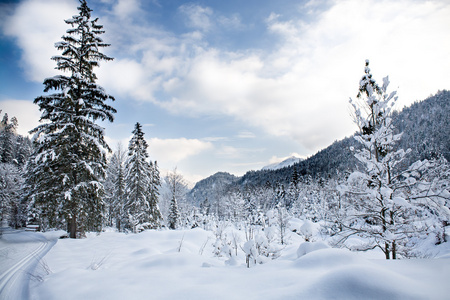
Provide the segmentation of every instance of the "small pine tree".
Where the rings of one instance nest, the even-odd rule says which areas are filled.
[[[168,227],[171,229],[176,229],[178,225],[180,218],[180,213],[179,213],[177,201],[174,194],[170,203],[168,219],[167,221],[168,223]]]
[[[180,223],[181,217],[179,206],[179,200],[183,199],[185,196],[187,188],[183,178],[181,174],[177,173],[177,169],[175,169],[167,175],[166,179],[167,185],[168,183],[171,198],[170,199],[169,210],[167,220],[167,224],[170,229],[176,229]]]
[[[409,151],[396,148],[402,134],[394,134],[394,127],[392,121],[392,107],[396,100],[395,92],[387,93],[389,82],[388,77],[384,78],[382,87],[378,86],[370,73],[369,62],[366,60],[365,74],[361,80],[357,98],[361,100],[361,108],[351,101],[354,108],[355,123],[360,127],[360,134],[355,137],[362,147],[355,150],[355,157],[364,165],[364,170],[355,172],[349,176],[348,183],[349,194],[353,197],[350,207],[346,207],[346,215],[342,221],[343,230],[340,234],[344,242],[349,236],[356,235],[365,238],[365,244],[353,247],[356,251],[378,248],[384,252],[386,259],[396,259],[398,254],[408,257],[411,249],[419,238],[427,236],[437,227],[441,226],[442,220],[449,219],[450,211],[446,206],[449,200],[448,183],[448,165],[444,158],[442,161],[420,161],[413,164],[406,170],[400,171],[401,163]]]
[[[152,228],[159,228],[163,219],[159,206],[159,189],[161,185],[161,181],[160,174],[158,166],[157,161],[154,162],[150,161],[151,186],[150,187],[150,202],[151,216]]]
[[[127,227],[135,232],[141,229],[147,229],[160,227],[162,217],[158,207],[157,188],[156,184],[160,181],[154,178],[159,172],[157,171],[156,164],[151,164],[147,162],[148,155],[147,150],[148,146],[142,131],[142,127],[140,123],[136,123],[132,138],[129,144],[128,158],[126,164],[125,188],[126,198],[126,203],[124,207],[125,211],[128,216],[128,222]]]
[[[110,160],[108,165],[106,181],[104,183],[106,195],[107,213],[107,222],[110,227],[115,222],[117,230],[121,231],[122,229],[121,225],[127,217],[124,213],[125,197],[125,170],[126,154],[119,143],[117,151],[115,151]]]

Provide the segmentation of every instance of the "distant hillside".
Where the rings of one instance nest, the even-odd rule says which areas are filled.
[[[227,173],[218,173],[198,183],[191,192],[194,195],[207,196],[212,199],[220,186],[220,190],[235,187],[240,187],[248,185],[261,186],[269,182],[273,184],[277,182],[282,183],[288,183],[295,169],[302,176],[309,176],[316,178],[340,177],[344,174],[353,171],[358,163],[349,148],[359,146],[352,136],[336,142],[308,158],[292,165],[275,169],[265,169],[258,171],[250,171],[240,178],[234,176]],[[393,118],[394,125],[398,132],[404,132],[399,147],[412,150],[404,164],[409,164],[420,159],[428,158],[438,155],[442,155],[450,161],[450,91],[443,90],[423,101],[415,103],[399,112],[394,113]]]
[[[225,172],[219,172],[196,183],[194,187],[186,196],[187,200],[194,204],[198,205],[206,199],[211,203],[213,203],[216,201],[216,197],[222,193],[231,185],[236,182],[240,178]]]
[[[414,103],[413,105],[404,109],[399,113],[394,113],[394,125],[399,132],[404,132],[401,140],[398,147],[405,149],[410,148],[412,152],[408,159],[409,166],[413,162],[419,159],[429,158],[441,154],[450,162],[450,91],[443,91],[439,92],[435,95],[428,98],[423,101]]]

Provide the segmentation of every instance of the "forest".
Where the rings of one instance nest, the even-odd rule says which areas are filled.
[[[395,91],[389,91],[389,80],[386,76],[381,85],[373,79],[367,60],[356,95],[350,103],[354,121],[360,130],[352,136],[336,142],[312,156],[292,166],[276,170],[250,171],[241,177],[221,172],[201,181],[191,190],[176,169],[165,176],[160,175],[158,163],[150,159],[147,150],[148,146],[141,124],[137,122],[126,150],[120,147],[114,153],[106,142],[103,129],[95,121],[113,121],[116,111],[112,105],[114,98],[96,83],[95,67],[112,59],[99,51],[108,45],[99,36],[104,32],[97,19],[91,20],[91,10],[85,1],[80,1],[79,15],[65,21],[71,27],[56,46],[62,55],[51,58],[57,63],[56,69],[65,73],[44,80],[44,94],[33,101],[41,109],[41,124],[31,131],[32,139],[16,134],[20,121],[4,112],[0,129],[0,181],[1,220],[3,225],[19,228],[34,224],[44,231],[66,229],[70,238],[84,238],[88,232],[101,232],[106,228],[115,228],[118,232],[135,233],[156,229],[201,228],[218,232],[215,247],[218,255],[242,249],[246,255],[248,265],[276,258],[280,249],[274,245],[285,245],[288,231],[295,232],[307,241],[312,241],[316,231],[330,238],[331,245],[362,251],[379,248],[387,259],[426,256],[415,246],[425,239],[439,245],[446,241],[445,229],[450,219],[450,179],[449,108],[450,92],[444,90],[399,112],[393,109],[397,98]],[[221,232],[225,226],[232,226],[246,233],[246,242],[242,247]],[[304,225],[296,229],[292,220],[301,220]]]

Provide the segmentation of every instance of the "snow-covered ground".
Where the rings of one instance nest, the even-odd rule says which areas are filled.
[[[28,284],[32,277],[37,279],[39,275],[35,273],[36,267],[44,256],[52,247],[56,242],[56,240],[63,232],[36,233],[17,231],[6,229],[0,239],[0,299],[29,299],[29,291]]]
[[[190,230],[175,230],[146,231],[139,234],[127,234],[112,232],[104,232],[100,235],[90,234],[84,239],[63,239],[58,241],[39,263],[35,263],[35,270],[27,274],[30,284],[30,299],[242,299],[449,299],[450,257],[447,253],[448,245],[442,245],[441,253],[436,258],[386,261],[380,252],[354,253],[347,250],[327,248],[324,243],[306,244],[300,236],[291,233],[288,245],[283,249],[279,258],[246,269],[244,252],[239,247],[237,257],[230,259],[226,257],[216,257],[213,253],[216,238],[213,232],[197,228]],[[21,248],[33,248],[31,244],[18,237],[17,241],[2,241],[2,274],[14,264],[14,251]],[[29,238],[34,235],[42,240],[49,240],[39,233],[21,233]],[[246,241],[241,231],[237,238],[242,247]],[[228,239],[233,234],[229,230]],[[21,267],[12,267],[17,271]]]

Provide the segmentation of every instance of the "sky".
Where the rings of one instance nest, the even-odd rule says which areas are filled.
[[[366,58],[370,60],[370,68],[375,79],[381,83],[382,78],[389,75],[391,91],[398,92],[397,110],[450,87],[450,1],[399,0],[395,1],[376,0],[308,1],[296,0],[198,1],[156,0],[89,0],[88,4],[104,29],[103,40],[112,46],[101,50],[115,60],[104,62],[95,71],[100,85],[117,100],[111,104],[117,109],[113,123],[103,123],[108,143],[114,150],[120,142],[126,149],[136,122],[143,124],[150,159],[157,160],[163,175],[174,168],[192,183],[220,171],[228,172],[239,176],[250,170],[255,170],[293,155],[306,158],[334,142],[354,133],[357,128],[352,122],[349,98],[355,98]],[[45,78],[58,75],[51,57],[60,54],[54,47],[69,26],[63,21],[78,13],[77,0],[0,1],[0,110],[18,118],[20,134],[25,134],[39,124],[40,112],[32,100],[43,94],[43,82]]]

